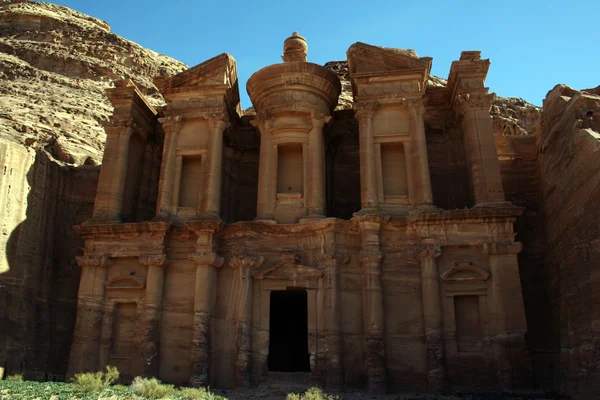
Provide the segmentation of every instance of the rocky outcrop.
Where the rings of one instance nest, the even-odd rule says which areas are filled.
[[[546,282],[550,291],[549,308],[552,314],[552,322],[547,333],[554,356],[554,382],[565,392],[578,399],[597,399],[600,395],[600,294],[600,210],[597,203],[600,198],[600,93],[577,91],[563,85],[558,85],[546,95],[537,130],[537,148],[546,228],[545,269],[550,272]]]
[[[100,164],[106,137],[101,124],[107,120],[113,110],[103,90],[113,85],[112,80],[127,78],[133,80],[154,106],[163,105],[163,100],[151,79],[158,75],[172,75],[188,68],[185,64],[144,48],[113,33],[105,22],[62,6],[45,3],[0,3],[0,137],[37,149],[46,149],[55,159],[72,164]]]
[[[61,6],[21,1],[0,2],[0,222],[2,226],[0,241],[0,366],[10,373],[25,373],[26,377],[38,379],[64,379],[71,344],[80,271],[74,260],[84,244],[71,227],[86,220],[92,215],[99,171],[106,138],[102,123],[108,119],[113,110],[104,92],[116,79],[129,78],[135,82],[153,105],[160,106],[164,102],[151,80],[154,75],[172,75],[186,68],[184,64],[135,44],[110,32],[110,27],[104,22]]]

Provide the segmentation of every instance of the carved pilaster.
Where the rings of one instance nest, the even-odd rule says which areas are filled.
[[[237,323],[238,327],[236,343],[237,353],[235,366],[236,384],[243,386],[249,386],[251,381],[252,339],[252,310],[253,288],[253,279],[252,275],[253,271],[260,267],[264,261],[264,257],[260,257],[245,255],[236,255],[229,261],[229,265],[233,268],[238,270],[240,282],[240,289],[241,293],[239,297],[238,312],[238,318]]]
[[[310,188],[308,202],[308,208],[309,218],[314,219],[324,218],[326,214],[325,205],[325,157],[323,131],[324,125],[331,120],[331,116],[325,116],[319,113],[313,113],[312,118],[312,128],[309,134],[308,159],[308,177],[307,181]]]
[[[141,345],[140,344],[141,355],[140,359],[141,365],[140,371],[146,376],[152,376],[157,374],[159,369],[160,330],[162,305],[164,289],[164,266],[168,264],[170,258],[165,254],[144,254],[139,256],[139,263],[148,267],[144,309],[142,326]]]
[[[182,126],[182,119],[179,115],[175,117],[164,117],[159,120],[162,125],[165,135],[162,158],[162,162],[159,180],[157,207],[157,215],[163,218],[176,213],[175,194],[176,180],[177,178],[175,173],[176,165],[176,154],[177,138]]]
[[[492,343],[493,355],[496,366],[499,383],[504,387],[510,388],[515,374],[515,366],[512,361],[517,355],[511,352],[524,346],[524,335],[527,329],[524,311],[524,307],[517,255],[521,250],[522,246],[520,242],[513,243],[484,243],[484,250],[488,253],[491,277],[492,309],[493,316],[492,321],[492,327],[494,334]]]
[[[378,102],[365,102],[355,103],[354,107],[355,111],[355,116],[359,122],[360,168],[361,194],[361,205],[362,209],[377,209],[379,206],[378,199],[377,176],[374,139],[372,128],[373,124],[373,118],[378,106]]]
[[[379,393],[383,393],[387,391],[387,374],[385,362],[384,322],[381,265],[383,258],[383,253],[377,248],[367,248],[360,251],[359,256],[362,265],[363,273],[363,310],[365,339],[366,357],[369,392]]]
[[[211,217],[218,218],[220,211],[221,185],[222,153],[223,133],[230,125],[224,114],[211,114],[209,119],[211,130],[209,142],[208,165],[206,172],[205,182],[207,183],[204,197],[203,214],[204,217]]]
[[[74,330],[72,347],[69,362],[68,375],[71,376],[75,373],[86,370],[96,370],[100,362],[100,356],[101,337],[104,313],[104,299],[105,295],[104,286],[107,279],[107,267],[110,261],[106,255],[84,255],[76,258],[78,264],[81,268],[81,273],[77,307],[77,317]]]
[[[485,88],[481,91],[469,93],[464,92],[455,96],[453,107],[458,111],[461,123],[468,167],[471,188],[475,205],[494,203],[500,203],[505,201],[499,163],[496,150],[492,120],[489,110],[495,98],[495,94],[488,94]]]
[[[324,254],[319,261],[320,267],[325,269],[326,283],[325,290],[326,288],[329,298],[329,323],[326,334],[327,371],[326,372],[326,384],[328,388],[338,389],[344,387],[342,340],[341,297],[340,274],[340,266],[345,265],[349,262],[349,255],[335,252]]]
[[[420,261],[421,271],[422,296],[424,331],[427,348],[426,352],[427,380],[428,391],[434,393],[438,393],[444,389],[446,381],[446,370],[445,353],[443,337],[443,322],[441,304],[439,274],[435,259],[441,255],[441,249],[439,243],[432,239],[423,239],[415,251],[416,258]]]
[[[195,387],[204,386],[209,383],[208,373],[211,354],[210,346],[211,319],[216,295],[217,277],[217,273],[216,269],[223,265],[223,258],[214,253],[197,253],[189,255],[189,259],[193,261],[196,265],[196,276],[194,310],[191,357],[192,367],[192,375],[190,379],[190,385]]]

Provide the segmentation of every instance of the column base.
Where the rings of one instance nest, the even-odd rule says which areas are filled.
[[[324,219],[326,218],[324,215],[320,214],[313,214],[311,215],[307,215],[309,216],[300,219],[299,222],[300,224],[309,223]]]
[[[274,219],[266,217],[258,217],[253,220],[253,222],[255,222],[267,224],[277,224],[278,222]]]
[[[502,201],[498,202],[484,202],[476,204],[473,208],[512,208],[516,207],[514,204],[508,201]]]

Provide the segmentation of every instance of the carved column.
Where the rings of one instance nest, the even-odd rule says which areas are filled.
[[[383,294],[382,275],[381,265],[383,260],[383,254],[380,250],[380,229],[385,220],[384,216],[377,215],[364,218],[358,221],[361,233],[361,249],[359,256],[362,265],[363,283],[363,309],[365,344],[368,381],[369,392],[382,393],[387,392],[387,374],[385,358],[385,328]]]
[[[253,295],[253,281],[252,272],[261,265],[263,261],[263,257],[256,257],[244,255],[234,257],[229,264],[234,268],[239,269],[239,274],[241,286],[241,291],[240,302],[238,306],[238,315],[237,326],[238,330],[236,340],[237,353],[235,366],[236,382],[236,386],[249,386],[251,382],[252,336],[252,317]]]
[[[107,136],[107,142],[98,184],[98,188],[94,210],[94,219],[99,220],[120,221],[123,208],[123,200],[129,157],[130,140],[134,130],[134,122],[130,119],[121,122],[105,124],[105,129]]]
[[[494,334],[492,342],[494,361],[496,365],[498,381],[502,388],[512,388],[515,373],[511,360],[511,349],[514,348],[521,352],[525,345],[524,340],[524,335],[527,330],[517,256],[522,247],[520,242],[507,244],[491,243],[484,244],[484,249],[489,253],[489,258],[491,277],[492,307],[492,327]]]
[[[264,119],[250,122],[255,126],[259,127],[261,137],[259,167],[258,186],[257,209],[257,215],[256,219],[269,221],[274,219],[274,212],[276,196],[276,186],[277,164],[277,148],[273,146],[272,140],[272,136],[269,130],[270,122]]]
[[[160,119],[165,135],[162,158],[162,162],[159,180],[159,184],[157,204],[157,215],[163,217],[176,214],[177,208],[175,200],[179,194],[174,191],[178,187],[177,182],[178,177],[176,174],[176,155],[177,139],[181,126],[181,117],[166,117]]]
[[[486,203],[505,202],[499,163],[494,138],[492,120],[489,111],[495,95],[482,93],[476,94],[464,93],[456,97],[455,106],[462,117],[462,128],[470,181],[475,205]]]
[[[189,255],[190,259],[196,263],[196,275],[194,309],[192,347],[191,351],[192,367],[192,376],[190,379],[190,384],[195,387],[204,386],[209,383],[208,378],[210,355],[210,340],[211,318],[216,298],[217,278],[217,268],[221,267],[223,263],[223,258],[214,253],[196,253]]]
[[[376,102],[360,103],[355,105],[356,112],[355,116],[359,122],[360,160],[361,201],[361,205],[362,209],[377,209],[379,206],[378,201],[377,178],[374,138],[372,130],[374,113],[378,105]]]
[[[412,166],[411,171],[414,176],[412,180],[413,187],[417,191],[412,197],[418,205],[424,204],[429,205],[433,204],[433,200],[428,159],[426,136],[423,116],[425,112],[424,98],[412,100],[410,110],[412,116],[411,125],[411,139],[412,143],[410,157],[412,161]]]
[[[441,255],[440,246],[434,240],[422,240],[421,246],[417,250],[417,257],[420,261],[421,267],[422,300],[423,308],[423,315],[425,339],[427,347],[426,359],[427,373],[427,384],[429,392],[438,393],[443,389],[446,380],[445,353],[443,338],[443,322],[441,304],[439,274],[435,259]]]
[[[321,261],[324,267],[326,276],[326,288],[329,298],[329,303],[328,326],[326,334],[327,346],[327,362],[326,383],[328,388],[338,389],[344,387],[342,348],[342,332],[341,303],[340,266],[345,264],[350,260],[347,255],[333,252],[325,255]]]
[[[77,258],[78,265],[82,268],[78,295],[77,318],[74,331],[73,343],[70,356],[68,372],[69,377],[81,371],[96,371],[100,363],[99,355],[104,309],[105,286],[107,275],[108,257],[101,255],[90,255]]]
[[[309,134],[308,159],[308,163],[309,177],[308,182],[310,186],[310,195],[308,201],[308,206],[309,218],[324,218],[326,213],[325,196],[325,158],[323,132],[324,124],[329,121],[331,117],[326,117],[312,116],[312,128]]]
[[[210,138],[208,158],[208,165],[205,182],[207,183],[204,201],[204,215],[218,217],[220,210],[221,188],[222,154],[223,132],[229,126],[228,122],[224,120],[222,116],[215,116],[210,121],[212,132]]]
[[[141,352],[141,370],[145,376],[156,376],[159,368],[160,328],[161,315],[164,287],[164,267],[168,262],[168,257],[164,254],[144,254],[139,257],[139,263],[148,267],[146,282],[144,312],[143,316]]]

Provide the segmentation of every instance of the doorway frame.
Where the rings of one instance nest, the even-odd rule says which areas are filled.
[[[310,354],[310,378],[318,378],[320,371],[325,369],[326,352],[325,319],[325,309],[322,275],[311,279],[293,280],[274,280],[268,279],[258,280],[259,292],[258,304],[255,305],[253,316],[252,345],[252,352],[253,356],[252,369],[253,381],[262,382],[269,375],[268,363],[270,332],[270,305],[271,291],[281,291],[289,288],[304,289],[307,293],[307,310],[308,350]]]

